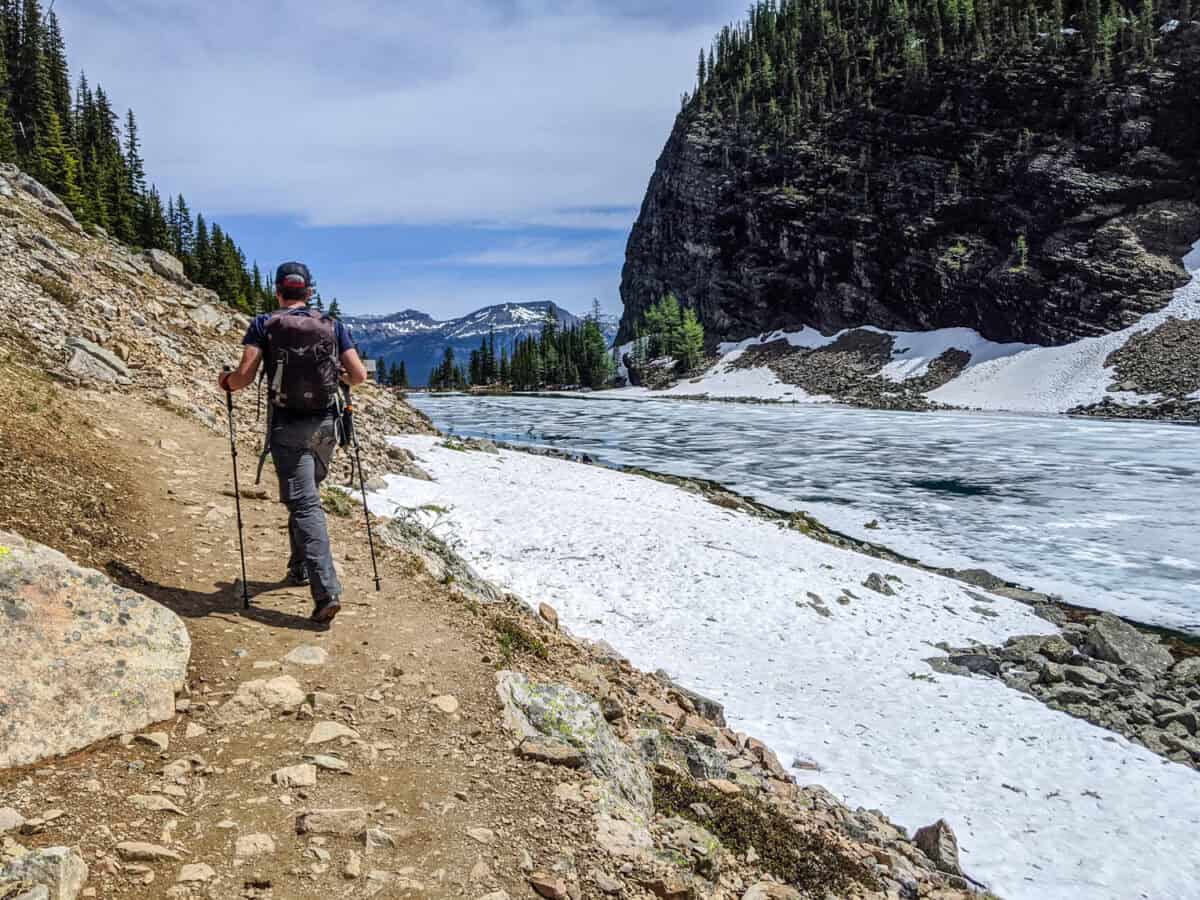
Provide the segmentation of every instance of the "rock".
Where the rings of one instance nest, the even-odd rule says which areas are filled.
[[[351,880],[358,879],[362,874],[362,857],[357,851],[351,850],[348,855],[347,861],[344,866],[342,872],[344,878]]]
[[[317,782],[317,767],[311,763],[278,769],[271,776],[273,782],[279,786],[291,788],[316,786]]]
[[[69,337],[66,346],[73,353],[67,363],[67,371],[74,376],[86,380],[124,385],[131,384],[131,373],[126,363],[115,354],[98,345],[82,337]]]
[[[442,695],[430,701],[433,706],[445,714],[450,715],[457,713],[460,708],[458,699],[452,695]]]
[[[1053,662],[1061,664],[1068,664],[1077,654],[1076,648],[1061,635],[1051,635],[1042,641],[1039,648],[1039,652]]]
[[[1170,672],[1170,676],[1173,680],[1186,684],[1200,684],[1200,656],[1195,656],[1180,661],[1174,665]]]
[[[641,860],[649,858],[654,850],[653,838],[642,817],[630,807],[628,813],[622,819],[603,812],[595,817],[596,832],[595,841],[598,846],[610,855],[620,859]]]
[[[1107,683],[1109,679],[1105,674],[1089,667],[1066,665],[1062,667],[1062,674],[1067,682],[1084,687],[1098,687]]]
[[[315,745],[329,742],[341,738],[358,738],[358,732],[340,723],[331,721],[323,721],[315,724],[305,742],[306,745]]]
[[[342,808],[340,809],[323,809],[311,810],[298,816],[296,822],[296,830],[298,834],[310,834],[355,835],[367,830],[367,815],[363,808]]]
[[[10,807],[0,808],[0,836],[6,832],[17,830],[26,822],[25,818],[16,810]]]
[[[239,859],[252,858],[275,853],[276,845],[272,836],[264,833],[255,833],[238,837],[235,844],[235,857]]]
[[[624,883],[620,880],[612,877],[598,870],[592,870],[590,877],[600,891],[605,894],[610,895],[619,895],[622,891],[624,887]]]
[[[1089,654],[1099,659],[1145,672],[1156,678],[1164,674],[1175,664],[1169,651],[1146,637],[1132,626],[1115,616],[1106,613],[1098,617],[1093,623],[1088,633],[1086,649]]]
[[[349,771],[349,764],[343,760],[333,756],[319,754],[305,757],[319,769],[337,772],[344,772]]]
[[[501,889],[500,891],[491,892],[478,898],[478,900],[510,900],[510,895]]]
[[[796,890],[790,887],[770,882],[761,882],[754,885],[743,895],[742,900],[802,900],[802,895]]]
[[[680,818],[671,818],[660,823],[664,833],[661,839],[662,845],[683,855],[694,862],[696,870],[711,880],[715,880],[720,870],[722,847],[720,841],[707,830],[696,824]]]
[[[215,870],[207,864],[201,863],[182,865],[176,882],[181,884],[204,883],[214,880],[216,876]]]
[[[190,740],[200,738],[207,734],[207,729],[193,722],[189,722],[185,729],[185,738]]]
[[[895,596],[895,591],[884,577],[878,573],[871,573],[863,583],[863,587],[885,596]]]
[[[522,741],[518,748],[518,754],[526,759],[569,768],[579,768],[583,766],[586,760],[580,750],[561,740],[538,737],[531,737]]]
[[[469,837],[478,843],[485,845],[490,845],[494,843],[496,839],[495,833],[491,829],[480,827],[468,828],[466,832]]]
[[[44,888],[43,896],[50,900],[76,900],[88,878],[89,869],[79,852],[73,848],[61,847],[31,850],[0,868],[0,895],[4,895],[3,887],[6,881],[23,882]]]
[[[232,697],[218,709],[216,715],[217,721],[224,725],[247,724],[268,719],[275,712],[293,712],[303,704],[306,696],[296,679],[290,676],[281,676],[270,680],[258,680],[241,683]]]
[[[160,751],[166,752],[169,747],[169,736],[164,732],[150,732],[152,733],[139,734],[134,737],[135,741],[149,745]]]
[[[565,685],[535,683],[518,672],[499,672],[498,691],[505,710],[505,724],[513,731],[525,738],[547,736],[566,743],[580,751],[593,774],[610,782],[620,797],[637,809],[648,813],[653,808],[651,783],[648,773],[633,751],[616,737],[595,701]]]
[[[31,764],[40,760],[73,752],[112,735],[139,731],[174,714],[176,691],[184,687],[191,642],[183,622],[173,612],[141,595],[115,585],[102,573],[78,567],[58,552],[0,530],[0,659],[23,677],[0,679],[0,769]]]
[[[178,852],[162,846],[144,842],[123,842],[116,845],[117,852],[121,859],[127,862],[153,862],[167,860],[179,861],[181,857]]]
[[[1047,695],[1048,699],[1065,706],[1074,704],[1093,705],[1099,702],[1099,695],[1092,691],[1085,688],[1066,684],[1057,684],[1050,688]]]
[[[963,874],[959,863],[957,839],[949,825],[943,820],[938,820],[935,824],[918,829],[912,841],[941,871],[960,876]]]
[[[191,287],[191,282],[186,278],[183,263],[175,257],[164,251],[156,249],[144,251],[143,258],[153,271],[161,277],[185,287]]]
[[[693,892],[687,881],[676,875],[667,875],[643,880],[639,883],[648,891],[661,900],[691,900]]]
[[[947,661],[951,664],[965,669],[974,674],[980,674],[997,677],[1000,673],[1000,666],[998,661],[988,655],[979,653],[967,653],[949,656]]]
[[[285,662],[295,665],[306,666],[324,666],[328,659],[328,653],[324,648],[315,646],[302,646],[294,649],[284,658]]]
[[[229,320],[227,314],[211,304],[204,303],[187,310],[186,315],[190,320],[203,327],[223,330]]]
[[[386,479],[381,476],[377,475],[367,480],[365,487],[367,491],[373,493],[385,491],[388,486]]]
[[[645,729],[638,732],[633,743],[643,760],[652,765],[665,761],[673,762],[688,770],[696,778],[703,781],[727,778],[728,766],[725,756],[715,749],[691,738],[662,732],[656,729]]]
[[[691,703],[697,714],[710,722],[718,728],[725,728],[727,724],[724,714],[724,708],[722,704],[695,691],[681,685],[672,679],[665,670],[659,670],[654,673],[656,678]]]
[[[563,879],[553,874],[542,872],[536,872],[527,876],[528,883],[538,895],[549,900],[567,900],[568,896],[566,883]]]
[[[133,795],[128,798],[128,802],[135,807],[146,811],[161,812],[167,812],[181,816],[185,815],[184,811],[171,802],[167,797],[157,794],[149,795]]]
[[[551,605],[544,603],[540,603],[538,609],[539,617],[557,631],[559,627],[559,617],[557,612]]]
[[[364,830],[359,836],[365,847],[368,851],[378,849],[395,849],[397,845],[396,841],[388,832],[381,828],[373,827]]]

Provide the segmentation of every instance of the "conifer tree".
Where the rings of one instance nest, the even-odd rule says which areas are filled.
[[[17,148],[10,116],[11,93],[8,66],[8,58],[6,50],[8,43],[7,38],[8,18],[3,8],[0,8],[0,163],[14,163],[17,159]]]
[[[397,387],[407,390],[410,387],[406,364],[405,361],[401,360],[398,370],[398,380]]]

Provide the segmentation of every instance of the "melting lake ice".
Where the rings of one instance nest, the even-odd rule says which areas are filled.
[[[588,454],[600,462],[713,480],[778,508],[807,511],[837,530],[886,545],[931,564],[980,569],[1077,603],[1200,634],[1200,430],[1187,426],[995,414],[887,412],[828,406],[745,405],[710,402],[543,397],[480,397],[412,394],[409,399],[445,431]]]

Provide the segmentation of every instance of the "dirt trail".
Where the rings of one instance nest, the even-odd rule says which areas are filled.
[[[286,513],[271,482],[257,499],[243,500],[253,610],[242,614],[234,584],[239,572],[228,441],[171,411],[114,394],[87,394],[80,403],[59,391],[57,414],[63,422],[77,416],[96,425],[73,449],[82,469],[106,482],[129,538],[112,542],[108,573],[184,616],[193,642],[188,709],[154,730],[168,735],[169,749],[112,740],[66,760],[0,776],[0,807],[15,806],[29,818],[63,810],[41,833],[20,838],[26,846],[79,845],[92,869],[96,896],[158,897],[171,895],[308,897],[341,896],[478,896],[503,887],[515,897],[532,896],[521,871],[522,852],[544,856],[583,828],[578,810],[554,800],[554,782],[579,780],[577,773],[519,761],[500,730],[495,689],[495,634],[402,554],[382,553],[383,593],[374,592],[362,518],[329,517],[336,557],[346,587],[344,610],[330,632],[310,628],[308,591],[279,584],[287,557]],[[214,710],[244,681],[293,675],[305,690],[322,692],[314,718],[294,716],[227,728],[215,724]],[[357,836],[297,836],[296,816],[307,808],[362,808],[397,846],[368,850]],[[339,756],[349,766],[346,774],[321,770],[315,786],[289,789],[271,783],[272,771],[301,763],[313,752]],[[174,849],[180,860],[129,864],[113,849],[123,841],[145,841]],[[360,735],[308,748],[304,742],[315,722],[339,721]],[[235,856],[239,836],[269,834],[276,850],[243,860]],[[184,891],[174,886],[183,864],[207,863],[217,875]],[[71,549],[63,524],[6,523]],[[329,655],[324,666],[293,665],[284,658],[296,648],[319,648]],[[173,802],[182,813],[139,810],[128,798],[156,796]],[[175,779],[157,774],[171,761],[202,757]],[[243,493],[253,479],[252,455],[242,452]],[[353,854],[363,857],[358,879],[343,873]],[[459,711],[445,713],[432,699],[453,696]],[[47,508],[54,510],[70,499],[43,494]],[[59,483],[60,495],[79,486]]]

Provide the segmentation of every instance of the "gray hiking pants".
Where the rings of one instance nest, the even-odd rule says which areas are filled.
[[[307,573],[314,602],[318,605],[341,594],[342,590],[335,571],[325,515],[321,505],[320,486],[327,475],[336,446],[335,415],[329,415],[283,422],[272,426],[270,440],[271,453],[280,484],[280,500],[288,506],[291,555],[288,565],[289,571]]]

